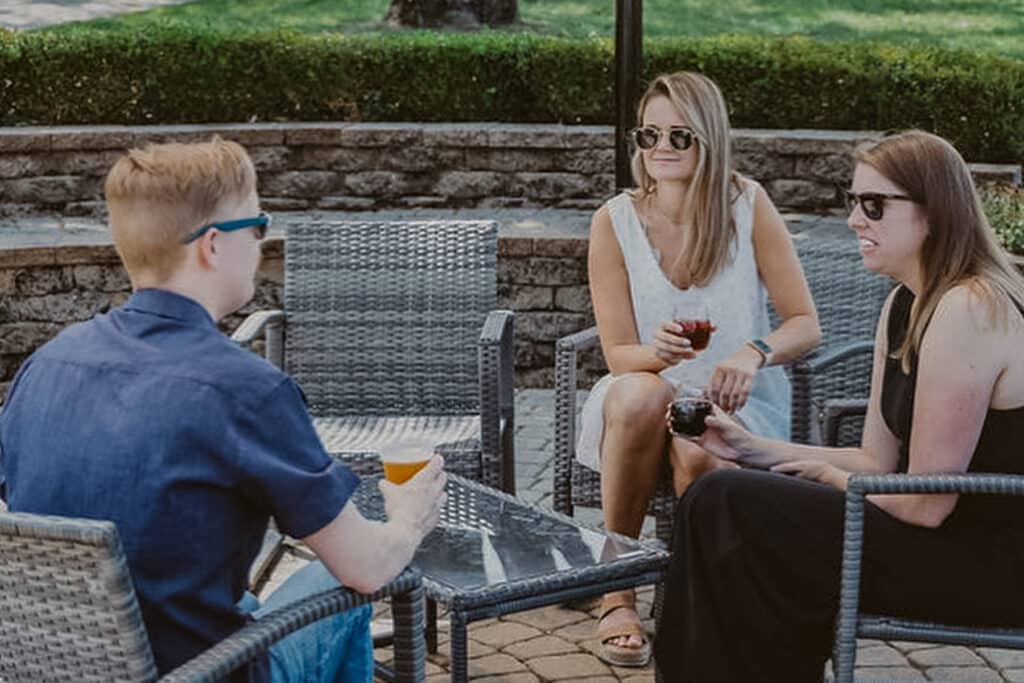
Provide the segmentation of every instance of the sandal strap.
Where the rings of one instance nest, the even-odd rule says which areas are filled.
[[[625,607],[635,609],[636,602],[634,590],[626,590],[607,594],[603,596],[598,619],[601,620],[611,612],[618,608]]]

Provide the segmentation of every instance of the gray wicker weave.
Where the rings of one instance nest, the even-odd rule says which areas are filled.
[[[836,683],[853,683],[857,637],[1005,648],[1024,649],[1024,628],[998,628],[934,623],[859,613],[860,565],[863,544],[865,495],[885,493],[943,493],[1024,495],[1024,475],[972,474],[950,475],[946,474],[920,475],[891,474],[885,475],[858,475],[850,477],[846,497],[840,604],[833,662]]]
[[[18,513],[0,513],[0,679],[7,683],[94,683],[156,681],[157,673],[117,530],[112,522]],[[178,683],[213,683],[266,651],[272,643],[308,624],[333,614],[392,595],[395,627],[395,671],[380,671],[383,676],[399,681],[422,681],[425,675],[424,614],[421,578],[416,570],[408,570],[373,595],[360,595],[341,587],[296,602],[253,622],[159,680]]]
[[[253,313],[235,332],[234,339],[246,344],[266,332],[266,357],[293,376],[305,392],[319,434],[330,452],[342,455],[360,474],[379,472],[376,454],[381,444],[415,434],[430,436],[445,456],[448,470],[509,491],[514,489],[513,312],[496,310],[497,223],[478,221],[380,222],[309,221],[287,227],[283,311]]]
[[[870,385],[872,340],[880,309],[892,287],[890,280],[867,271],[863,266],[854,239],[795,239],[795,244],[819,315],[823,341],[821,346],[787,367],[792,384],[792,439],[798,443],[819,442],[825,402],[828,397],[867,397]],[[575,462],[577,362],[578,352],[599,343],[596,327],[559,339],[556,354],[554,509],[571,516],[574,506],[600,507],[600,474]],[[657,522],[657,537],[667,543],[671,540],[671,526],[675,500],[667,476],[648,510]],[[773,312],[772,321],[776,326],[779,322]]]

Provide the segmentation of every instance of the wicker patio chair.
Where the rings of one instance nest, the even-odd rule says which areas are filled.
[[[66,683],[148,682],[157,680],[156,667],[118,534],[112,522],[4,512],[0,516],[0,679],[6,683]],[[392,674],[397,681],[423,681],[425,676],[424,612],[421,579],[416,570],[408,570],[373,595],[361,595],[340,587],[296,602],[251,623],[163,677],[159,680],[178,683],[216,682],[265,651],[270,645],[300,628],[322,618],[391,595],[395,628],[395,665]]]
[[[792,384],[792,439],[799,443],[820,443],[825,402],[830,397],[867,397],[870,385],[872,341],[880,309],[892,287],[891,280],[865,270],[853,239],[846,238],[818,239],[798,238],[794,240],[817,310],[822,331],[822,345],[786,367]],[[579,352],[599,343],[596,326],[558,340],[556,351],[555,441],[555,461],[553,505],[557,511],[571,515],[575,506],[600,507],[600,474],[581,465],[575,459],[577,404],[577,365]],[[675,500],[667,471],[648,511],[656,519],[656,536],[666,543],[670,542]],[[773,326],[778,324],[777,316],[771,312]]]
[[[416,434],[432,439],[445,457],[447,470],[514,493],[513,312],[496,309],[497,224],[481,221],[378,222],[312,221],[287,226],[285,248],[284,311],[259,312],[246,319],[233,336],[240,343],[249,343],[265,333],[267,358],[294,377],[305,393],[318,432],[330,453],[342,456],[359,473],[379,472],[378,449],[382,444]]]
[[[938,623],[859,613],[860,566],[863,544],[865,495],[878,494],[944,493],[1024,495],[1024,476],[989,474],[915,474],[857,475],[850,477],[846,497],[840,603],[836,639],[833,656],[833,669],[836,683],[853,683],[857,638],[863,638],[1019,649],[1024,649],[1024,628],[1000,628]]]

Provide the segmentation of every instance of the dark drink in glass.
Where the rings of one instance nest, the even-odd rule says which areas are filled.
[[[708,399],[696,397],[681,397],[672,402],[670,413],[670,420],[672,432],[678,435],[691,438],[696,438],[703,434],[706,429],[705,418],[712,414],[712,403]]]
[[[683,328],[682,336],[688,339],[691,343],[691,348],[695,351],[701,351],[707,348],[714,328],[710,320],[678,320],[675,322]]]

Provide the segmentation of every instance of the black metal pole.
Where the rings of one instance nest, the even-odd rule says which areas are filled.
[[[642,60],[642,0],[616,0],[615,70],[616,74],[615,89],[616,110],[615,149],[616,189],[621,190],[630,187],[632,183],[629,154],[626,138],[627,131],[634,125],[635,110],[639,97]]]

